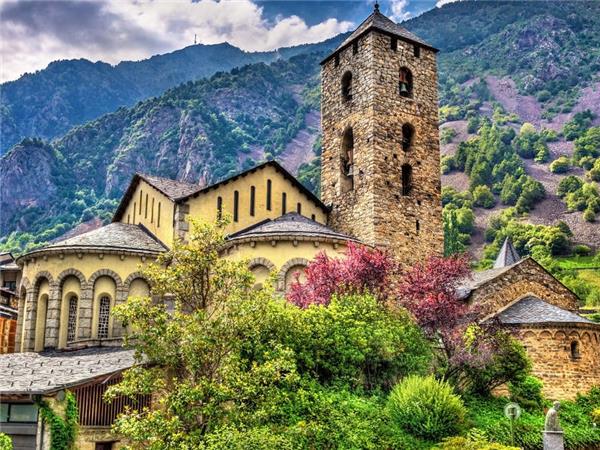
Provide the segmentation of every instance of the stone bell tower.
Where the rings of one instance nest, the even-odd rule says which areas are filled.
[[[352,235],[369,244],[389,248],[403,264],[411,265],[429,256],[443,254],[443,227],[442,222],[436,50],[419,38],[381,14],[376,3],[374,12],[330,55],[322,63],[322,100],[321,104],[323,139],[321,185],[323,202],[332,207],[329,223],[332,228]]]

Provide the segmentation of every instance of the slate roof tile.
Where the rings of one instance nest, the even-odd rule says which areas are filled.
[[[33,394],[42,394],[54,392],[65,388],[82,384],[100,377],[121,371],[135,365],[134,351],[120,348],[96,347],[70,352],[16,353],[0,355],[0,395]]]
[[[572,312],[546,302],[534,296],[527,296],[496,315],[500,322],[504,324],[527,324],[556,323],[571,324],[575,323],[590,324],[595,323]]]

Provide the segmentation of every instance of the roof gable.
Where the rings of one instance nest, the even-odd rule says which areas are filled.
[[[494,316],[502,323],[507,325],[528,324],[546,324],[550,323],[559,324],[572,324],[576,323],[587,324],[593,324],[595,323],[574,313],[549,303],[534,296],[527,296],[518,300]]]
[[[495,261],[493,268],[495,269],[507,267],[519,262],[522,259],[513,245],[511,240],[508,236],[504,242],[500,251]]]

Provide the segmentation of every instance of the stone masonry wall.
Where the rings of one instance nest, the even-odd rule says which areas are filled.
[[[532,371],[535,376],[543,380],[545,396],[550,399],[574,399],[577,393],[586,393],[592,385],[600,385],[600,325],[583,325],[575,327],[552,327],[536,328],[532,327],[513,330],[524,345],[532,362]],[[574,357],[571,353],[571,345],[574,341],[578,343],[578,357]]]
[[[322,180],[322,196],[325,203],[332,206],[330,225],[339,231],[351,234],[367,243],[390,248],[402,263],[411,265],[432,254],[441,254],[443,250],[443,234],[440,189],[437,77],[435,52],[421,47],[419,58],[415,56],[413,44],[399,40],[396,52],[390,46],[391,37],[372,30],[358,41],[358,51],[355,55],[351,45],[340,53],[337,68],[333,57],[322,67],[322,125],[323,131]],[[342,137],[347,127],[352,127],[354,138],[354,189],[344,193],[342,167]],[[413,77],[413,98],[400,97],[398,88],[399,72],[402,67],[409,68]],[[402,164],[412,165],[412,193],[402,196]],[[352,101],[343,101],[341,93],[341,79],[347,71],[352,71]],[[405,152],[402,148],[402,126],[407,123],[413,126],[415,134],[411,148]]]
[[[561,308],[575,312],[579,306],[578,298],[573,293],[546,271],[532,259],[528,258],[499,276],[475,290],[470,297],[471,302],[480,305],[482,318],[497,313],[516,301],[528,295],[532,295]]]

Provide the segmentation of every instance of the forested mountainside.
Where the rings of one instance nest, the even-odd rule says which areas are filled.
[[[569,240],[600,246],[600,229],[595,218],[600,209],[598,197],[600,89],[598,78],[600,70],[600,4],[596,2],[468,2],[451,3],[405,23],[407,27],[440,48],[440,115],[442,131],[444,200],[448,239],[456,249],[468,245],[487,261],[504,235],[511,234],[521,252],[532,252],[530,242],[541,242],[555,254],[570,252]],[[210,183],[271,156],[299,174],[303,182],[318,192],[319,155],[319,61],[325,52],[321,51],[267,64],[255,64],[169,89],[162,95],[119,110],[78,127],[51,142],[26,138],[0,160],[1,244],[6,249],[23,250],[53,239],[80,223],[99,217],[106,222],[133,173],[139,171],[202,183]]]
[[[52,139],[65,133],[73,127],[114,111],[120,107],[131,107],[138,101],[161,94],[167,89],[188,81],[208,77],[220,71],[226,71],[252,63],[272,62],[280,58],[288,58],[298,54],[335,48],[343,40],[344,35],[316,44],[308,44],[266,52],[245,52],[227,43],[212,45],[195,45],[170,53],[135,62],[127,61],[114,66],[101,62],[93,63],[85,59],[57,61],[50,64],[46,69],[22,76],[17,80],[0,85],[0,155],[24,138],[33,136],[46,139]]]

